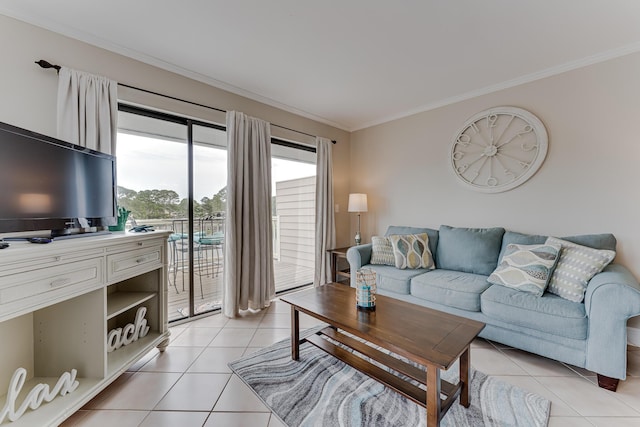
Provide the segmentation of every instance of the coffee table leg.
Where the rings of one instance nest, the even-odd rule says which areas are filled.
[[[440,396],[441,392],[440,373],[440,369],[434,366],[427,366],[427,384],[426,382],[427,390],[426,389],[427,397],[427,427],[434,427],[439,426],[441,407],[441,401]]]
[[[469,395],[469,383],[470,381],[469,376],[470,360],[469,347],[467,347],[460,357],[459,361],[460,371],[459,376],[462,383],[460,398],[460,404],[466,408],[468,408],[470,404]]]
[[[291,350],[291,354],[292,360],[298,360],[299,358],[299,313],[293,305],[291,308],[291,346],[292,346]]]

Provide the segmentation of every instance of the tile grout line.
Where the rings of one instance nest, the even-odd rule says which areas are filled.
[[[527,373],[527,376],[531,378],[542,387],[554,396],[560,401],[577,414],[578,414],[578,417],[583,419],[591,424],[593,424],[575,408],[563,399],[541,382],[538,380],[539,376],[532,375],[521,366],[517,362],[513,360],[505,353],[503,348],[499,348],[494,345],[497,350],[506,357]],[[549,418],[551,418],[551,407],[553,403],[550,398],[550,403]],[[571,369],[571,372],[574,372],[576,375],[581,376],[579,373]],[[564,363],[560,362],[562,364],[566,366]],[[510,346],[509,349],[513,349]],[[575,416],[571,418],[576,418]],[[493,342],[490,343],[493,344]]]
[[[497,350],[508,358],[522,369],[535,381],[555,396],[566,405],[577,413],[578,413],[580,417],[584,419],[591,424],[590,420],[588,420],[586,415],[581,414],[577,409],[561,398],[552,390],[547,387],[538,380],[538,376],[531,374],[514,360],[509,357],[504,350],[508,350],[505,348],[499,348],[494,345]],[[579,378],[583,379],[593,386],[598,387],[597,381],[595,382],[588,377],[577,370],[571,365],[563,362],[558,362],[572,372]],[[615,399],[619,402],[628,407],[639,415],[640,413],[636,408],[632,406],[622,399],[620,399],[616,393],[612,392]],[[554,375],[549,377],[555,377]]]
[[[193,346],[185,346],[188,348],[201,348],[200,352],[181,374],[179,378],[176,381],[158,401],[154,407],[147,415],[143,420],[141,424],[147,419],[152,412],[162,412],[160,411],[156,411],[156,409],[160,403],[173,389],[176,385],[187,373],[187,372],[199,357],[203,354],[205,349],[209,348],[209,346],[213,341],[222,331],[225,327],[220,327],[217,333],[210,340],[205,347]],[[225,389],[228,385],[232,375],[231,374],[225,383],[220,394],[209,411],[187,411],[190,412],[207,412],[209,413],[205,419],[204,426],[211,415],[215,406],[224,392]],[[193,329],[195,325],[191,324],[185,329]]]

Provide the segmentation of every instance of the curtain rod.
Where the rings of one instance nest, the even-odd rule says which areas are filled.
[[[206,105],[183,99],[172,96],[149,90],[137,87],[118,82],[118,85],[132,89],[155,95],[175,100],[197,106],[225,113],[228,111],[226,110]],[[62,66],[58,65],[52,64],[42,59],[34,62],[44,69],[54,68],[59,74],[61,67]],[[314,138],[317,136],[304,132],[300,131],[276,124],[271,124],[277,127],[297,133],[309,136]],[[335,140],[330,141],[334,144],[338,142]]]

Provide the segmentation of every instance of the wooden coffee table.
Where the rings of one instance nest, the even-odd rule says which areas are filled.
[[[291,304],[292,359],[299,360],[299,311],[331,325],[301,341],[307,341],[417,403],[427,408],[427,427],[438,426],[442,418],[459,395],[461,405],[469,407],[469,393],[470,343],[484,327],[483,323],[378,295],[376,301],[376,310],[371,312],[356,309],[355,288],[333,283],[281,297],[282,301]],[[426,385],[426,391],[327,340],[323,336],[336,341],[395,371]],[[460,381],[455,385],[440,379],[440,370],[449,368],[458,358],[460,362]],[[338,329],[342,330],[426,367],[425,371],[342,333]],[[441,394],[447,397],[441,400]]]

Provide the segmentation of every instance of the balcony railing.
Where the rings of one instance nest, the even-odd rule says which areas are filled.
[[[176,233],[188,234],[188,224],[187,219],[135,219],[136,225],[148,225],[152,226],[157,230],[170,230]],[[206,236],[211,236],[217,233],[224,235],[224,229],[225,225],[223,217],[212,217],[214,218],[195,219],[194,226],[194,232]],[[272,231],[273,257],[276,261],[280,260],[280,237],[279,216],[272,216]],[[128,229],[133,226],[132,222],[128,220],[126,228]]]
[[[136,219],[136,225],[151,225],[157,230],[172,230],[174,234],[170,240],[169,257],[169,320],[176,320],[188,316],[189,295],[188,291],[188,268],[189,264],[188,251],[188,221],[184,219]],[[224,242],[222,237],[219,242],[209,242],[217,245],[201,247],[199,242],[194,240],[194,280],[193,289],[195,300],[195,312],[199,313],[220,307],[222,299],[223,267],[224,252],[222,246]],[[276,286],[276,291],[281,291],[313,282],[313,269],[291,262],[282,262],[280,257],[281,251],[280,224],[278,216],[272,216],[274,271]],[[207,219],[196,219],[194,223],[194,232],[202,236],[224,236],[224,218],[216,217]],[[131,228],[132,224],[128,223],[127,229]]]

